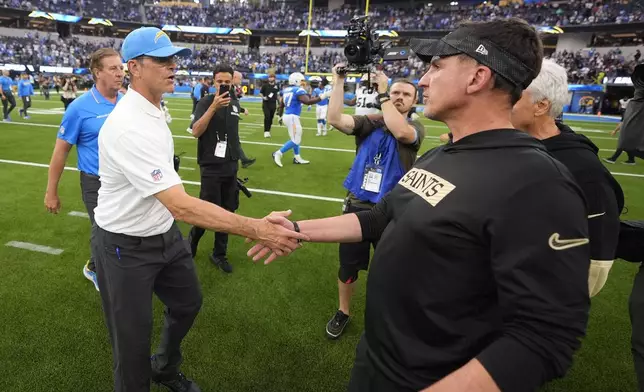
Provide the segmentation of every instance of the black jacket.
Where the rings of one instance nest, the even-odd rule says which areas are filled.
[[[548,153],[540,141],[517,130],[491,130],[471,135],[456,142],[438,147],[424,154],[391,192],[371,210],[357,214],[364,239],[380,239],[372,260],[367,287],[365,329],[368,357],[376,369],[405,390],[422,390],[477,357],[503,392],[532,392],[549,380],[565,375],[585,333],[590,303],[588,287],[589,257],[587,213],[582,193],[569,171]]]
[[[216,112],[207,126],[207,130],[198,138],[198,150],[197,161],[200,166],[205,166],[224,165],[229,166],[236,165],[239,158],[239,152],[237,147],[239,142],[239,120],[242,110],[240,106],[239,100],[230,100],[228,107],[220,109]],[[214,95],[210,94],[199,101],[195,110],[194,117],[191,127],[203,116],[214,100]],[[216,145],[220,141],[226,141],[227,145],[225,158],[216,157],[214,153]]]
[[[618,141],[618,148],[626,150],[637,150],[644,151],[644,90],[639,88],[635,90],[635,94],[628,104],[623,117],[623,123],[620,131],[620,135]]]
[[[600,161],[597,154],[600,149],[589,139],[583,135],[577,134],[569,127],[562,123],[557,123],[560,134],[542,141],[547,149],[553,156],[567,167],[584,193],[588,209],[590,242],[590,257],[594,260],[614,260],[620,229],[620,222],[619,217],[624,205],[624,195],[620,185]]]
[[[267,97],[267,100],[264,100],[263,103],[270,106],[275,106],[277,102],[278,97],[280,90],[277,84],[271,85],[269,83],[265,83],[261,88],[260,93],[265,97]]]

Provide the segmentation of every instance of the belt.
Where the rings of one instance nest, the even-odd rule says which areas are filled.
[[[86,175],[84,176],[92,177],[97,179],[101,178],[96,174],[88,173],[89,172],[80,171],[81,175]]]

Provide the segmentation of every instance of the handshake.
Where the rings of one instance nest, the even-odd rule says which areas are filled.
[[[310,241],[309,237],[301,233],[295,224],[286,218],[292,213],[289,211],[273,212],[259,221],[254,229],[253,239],[246,237],[246,243],[258,242],[246,253],[255,262],[266,257],[264,264],[268,264],[279,257],[288,255],[300,247],[302,241]]]

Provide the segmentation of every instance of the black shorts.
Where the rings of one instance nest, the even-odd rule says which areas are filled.
[[[340,269],[350,272],[352,274],[360,270],[367,270],[370,262],[370,252],[372,245],[374,250],[378,242],[365,241],[357,243],[341,243],[339,246]],[[354,205],[348,205],[343,214],[370,210],[371,208],[352,206]],[[344,281],[343,277],[339,278]],[[341,272],[340,275],[344,275]]]

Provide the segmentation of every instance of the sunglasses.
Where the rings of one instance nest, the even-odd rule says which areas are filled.
[[[153,62],[160,65],[170,65],[175,63],[175,58],[174,56],[166,57],[157,57],[149,56],[141,55],[143,56],[136,57],[135,60],[138,60],[149,59]]]

